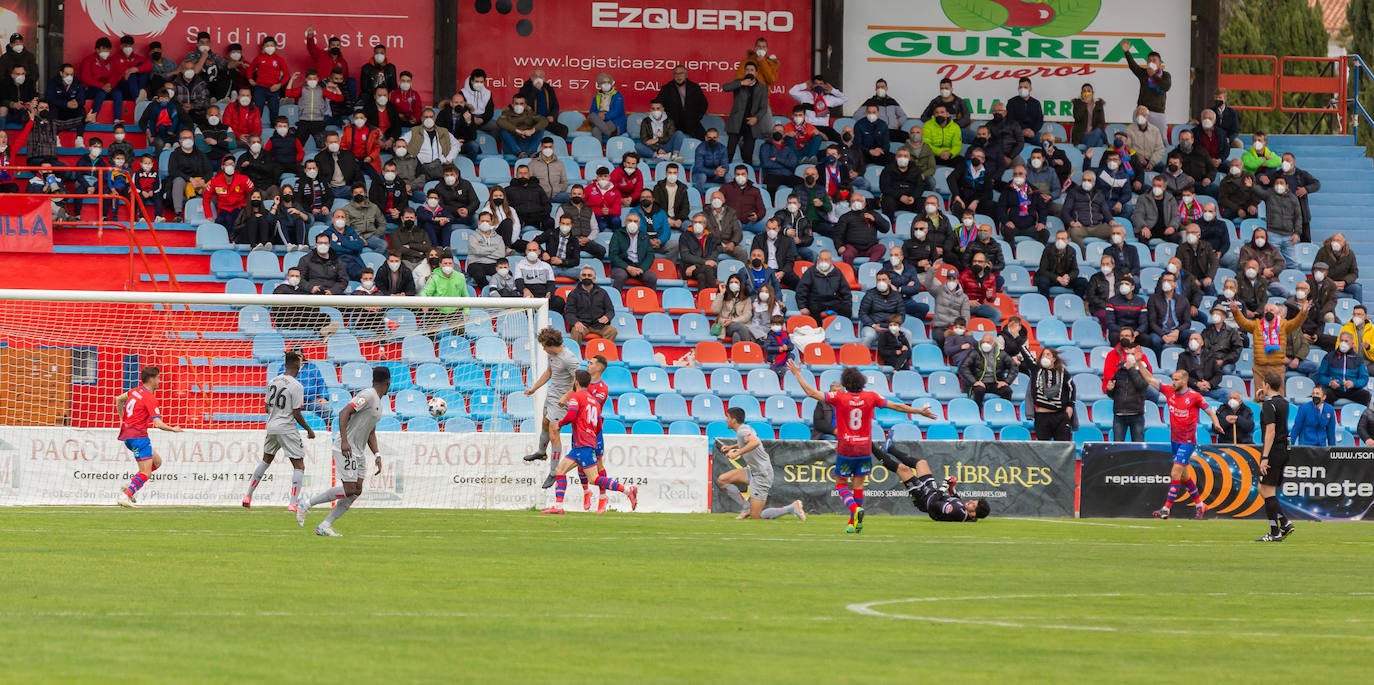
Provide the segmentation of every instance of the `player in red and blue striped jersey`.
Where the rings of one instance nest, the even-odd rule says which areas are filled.
[[[631,503],[631,510],[637,508],[638,488],[633,486],[627,487],[603,474],[597,462],[596,452],[602,428],[602,405],[586,390],[591,384],[591,377],[588,371],[579,370],[574,373],[574,388],[567,402],[567,413],[559,423],[558,428],[571,424],[573,428],[573,447],[558,463],[555,473],[555,489],[556,503],[541,513],[548,514],[565,514],[563,504],[567,486],[566,474],[577,466],[598,486],[607,490],[624,492]]]
[[[144,367],[140,373],[140,385],[116,398],[116,409],[121,421],[121,428],[118,437],[133,454],[139,470],[117,497],[118,506],[136,507],[136,495],[162,463],[161,457],[153,450],[148,432],[152,428],[173,432],[182,432],[181,428],[170,426],[162,420],[159,406],[155,394],[160,378],[160,370],[156,367]]]
[[[872,468],[872,426],[875,409],[884,407],[905,413],[937,418],[933,411],[926,407],[918,408],[889,400],[873,392],[864,390],[868,379],[855,367],[844,367],[840,380],[844,391],[823,393],[814,388],[795,362],[789,362],[788,367],[797,379],[805,394],[819,402],[825,402],[835,408],[837,443],[836,463],[833,471],[837,493],[851,514],[846,533],[862,532],[864,515],[863,503],[865,481]]]
[[[1188,387],[1189,375],[1186,370],[1177,370],[1171,376],[1171,385],[1164,386],[1152,375],[1145,375],[1146,384],[1160,392],[1165,397],[1170,429],[1171,450],[1173,458],[1170,476],[1170,485],[1163,507],[1151,513],[1157,518],[1168,519],[1173,505],[1183,489],[1187,491],[1194,505],[1194,519],[1202,519],[1207,509],[1194,479],[1188,469],[1192,457],[1197,447],[1196,435],[1200,412],[1204,412],[1211,419],[1214,431],[1221,434],[1222,428],[1214,410],[1208,406],[1204,396]]]
[[[585,390],[604,408],[609,400],[609,387],[601,378],[608,365],[608,361],[604,355],[595,355],[588,363],[588,372],[592,382]],[[598,430],[598,439],[595,453],[597,458],[597,464],[603,474],[607,475],[604,464],[604,432]],[[585,470],[581,470],[580,474],[584,490],[584,510],[590,510],[591,504],[589,481]],[[600,487],[596,510],[598,514],[604,513],[608,505],[608,499],[605,487]]]

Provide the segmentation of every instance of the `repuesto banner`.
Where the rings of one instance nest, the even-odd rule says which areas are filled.
[[[1022,442],[925,441],[895,443],[898,450],[929,462],[937,481],[953,475],[959,480],[958,491],[961,497],[988,500],[995,516],[1072,517],[1074,512],[1075,462],[1072,443]],[[818,441],[766,441],[762,443],[772,459],[775,475],[769,502],[776,507],[800,498],[810,513],[847,513],[836,494],[831,473],[835,456],[835,442]],[[876,463],[866,486],[865,512],[920,516],[896,475]],[[743,464],[726,459],[723,449],[734,442],[719,441],[714,450],[712,512],[737,512],[740,508],[715,483],[715,477]]]
[[[1364,520],[1374,503],[1374,450],[1359,448],[1333,448],[1293,447],[1278,494],[1286,512],[1292,517],[1321,520]],[[1080,516],[1085,517],[1128,517],[1147,518],[1163,501],[1168,488],[1172,457],[1167,444],[1119,443],[1085,443],[1082,453]],[[1263,502],[1258,493],[1258,449],[1254,446],[1216,445],[1200,447],[1193,457],[1190,467],[1210,516],[1241,518],[1262,517]],[[1177,504],[1187,507],[1192,504],[1186,492]]]
[[[486,0],[460,2],[458,34],[460,82],[475,67],[484,68],[498,109],[506,105],[536,67],[544,70],[549,84],[556,88],[562,111],[588,111],[598,73],[611,73],[628,112],[645,112],[678,63],[688,68],[690,78],[701,85],[709,102],[710,113],[729,113],[733,98],[720,87],[734,78],[736,65],[760,36],[769,39],[769,51],[779,59],[780,81],[770,89],[773,114],[787,114],[795,104],[787,94],[788,88],[811,77],[812,2],[808,0],[681,0],[667,3],[638,0],[569,0],[505,3]]]
[[[380,475],[367,474],[361,506],[411,508],[525,509],[550,505],[554,491],[539,489],[547,471],[547,462],[526,463],[521,458],[534,449],[537,434],[460,433],[378,433],[384,468]],[[109,505],[136,470],[135,462],[111,429],[84,429],[12,427],[0,438],[0,505]],[[153,446],[165,461],[139,496],[140,505],[238,506],[262,451],[262,431],[186,431],[182,433],[152,432]],[[647,442],[639,436],[606,436],[606,467],[611,476],[628,485],[640,486],[639,511],[693,513],[707,511],[708,456],[705,437],[663,436]],[[306,440],[306,492],[313,492],[332,486],[332,451],[329,434],[319,434],[315,440]],[[290,484],[290,462],[279,455],[253,498],[259,506],[286,506]],[[623,496],[613,495],[612,508],[629,509]],[[569,502],[581,502],[580,487],[573,482]]]
[[[1094,85],[1095,98],[1105,99],[1107,122],[1128,122],[1136,105],[1139,82],[1128,69],[1119,42],[1129,37],[1139,64],[1150,50],[1158,51],[1174,81],[1167,95],[1166,115],[1170,123],[1188,120],[1190,68],[1190,5],[1186,2],[1160,2],[1143,5],[1134,0],[930,0],[902,3],[889,0],[846,0],[844,23],[844,89],[856,103],[866,98],[876,78],[886,78],[892,96],[902,104],[909,117],[917,118],[937,92],[941,77],[953,80],[953,91],[968,101],[975,120],[989,120],[993,103],[1016,96],[1019,78],[1032,79],[1034,96],[1044,104],[1046,120],[1072,121],[1072,102],[1085,82]]]

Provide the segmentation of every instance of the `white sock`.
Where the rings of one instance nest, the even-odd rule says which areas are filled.
[[[310,507],[313,507],[340,499],[345,497],[345,492],[343,486],[338,486],[320,493],[309,500]]]
[[[256,467],[251,478],[247,494],[248,496],[252,496],[270,465],[267,461],[260,461]]]
[[[341,499],[336,502],[334,508],[326,518],[321,525],[329,526],[348,511],[352,504],[357,498],[357,496],[349,496]]]
[[[298,469],[292,468],[292,475],[290,501],[295,503],[299,499],[303,485],[304,475],[304,469]]]

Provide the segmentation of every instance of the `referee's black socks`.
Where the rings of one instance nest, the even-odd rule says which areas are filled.
[[[1277,537],[1281,537],[1281,521],[1286,519],[1283,513],[1277,496],[1270,496],[1265,498],[1264,502],[1264,506],[1267,518],[1271,528],[1271,536]]]

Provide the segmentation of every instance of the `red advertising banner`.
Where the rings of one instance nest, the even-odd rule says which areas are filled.
[[[683,0],[669,3],[650,0],[563,0],[548,2],[478,0],[461,4],[458,18],[459,82],[474,68],[484,68],[498,108],[505,105],[536,67],[545,70],[547,81],[557,89],[562,110],[588,110],[598,73],[611,73],[629,112],[643,112],[665,82],[671,80],[673,66],[682,63],[707,94],[711,112],[727,113],[732,100],[720,87],[734,78],[735,67],[760,36],[768,39],[770,53],[779,59],[780,81],[771,88],[773,113],[788,112],[793,104],[786,90],[811,76],[812,0]]]
[[[51,198],[39,195],[0,194],[0,253],[24,252],[35,253],[53,253],[52,203]]]
[[[75,64],[94,51],[94,42],[101,36],[110,37],[117,49],[120,35],[133,35],[140,51],[146,54],[146,43],[156,40],[163,43],[165,57],[177,62],[192,50],[199,31],[209,32],[216,54],[223,55],[229,43],[241,43],[247,60],[257,57],[262,39],[271,36],[278,42],[279,54],[286,58],[292,71],[302,71],[312,65],[304,39],[305,27],[314,26],[318,33],[315,41],[324,50],[327,36],[338,36],[353,79],[357,78],[362,65],[372,58],[373,45],[386,45],[389,60],[400,71],[412,71],[416,88],[430,101],[429,90],[433,80],[434,48],[434,3],[427,0],[409,0],[376,5],[366,0],[306,0],[290,3],[267,0],[237,0],[231,4],[218,0],[85,0],[67,3],[65,39],[66,60]]]

